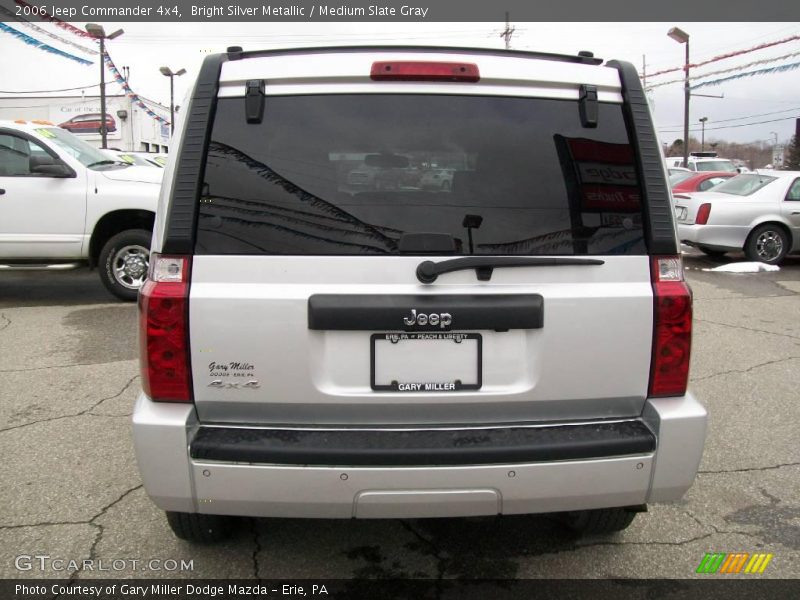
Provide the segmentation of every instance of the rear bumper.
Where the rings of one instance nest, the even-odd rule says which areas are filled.
[[[685,397],[649,400],[640,419],[610,423],[578,424],[562,426],[480,430],[482,451],[468,450],[469,464],[458,458],[457,445],[470,446],[469,437],[451,429],[431,437],[428,432],[402,432],[375,437],[374,432],[330,432],[330,436],[304,431],[199,427],[192,405],[154,403],[141,394],[133,415],[136,455],[146,490],[157,506],[165,510],[267,517],[380,518],[461,516],[533,513],[635,505],[677,499],[691,486],[701,457],[706,427],[706,411],[689,393]],[[321,443],[335,450],[334,461],[318,451]]]
[[[692,246],[702,245],[717,249],[739,250],[743,248],[749,231],[746,227],[730,226],[700,225],[690,225],[678,223],[677,227],[679,240],[683,243]]]

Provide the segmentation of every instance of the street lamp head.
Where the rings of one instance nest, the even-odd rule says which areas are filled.
[[[86,31],[91,35],[96,38],[105,38],[105,33],[104,29],[100,24],[90,23],[85,26]]]
[[[704,123],[708,121],[708,117],[703,117],[699,119],[699,122]]]
[[[124,30],[120,29],[108,35],[107,38],[108,40],[114,39],[120,36],[124,33]]]
[[[174,75],[170,68],[165,66],[164,66],[159,69],[162,74],[162,75],[167,76],[169,77]]]
[[[673,26],[667,33],[668,36],[674,40],[679,43],[688,43],[689,39],[689,34],[688,34],[679,28]]]
[[[177,76],[180,76],[186,73],[186,70],[183,68],[174,74]]]

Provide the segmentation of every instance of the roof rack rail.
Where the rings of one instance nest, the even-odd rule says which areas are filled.
[[[362,46],[325,46],[262,50],[241,52],[238,48],[234,55],[233,59],[264,57],[288,54],[309,53],[319,53],[362,52],[367,50],[386,51],[429,52],[467,52],[471,54],[480,54],[498,56],[509,56],[592,65],[599,65],[603,63],[603,59],[597,58],[589,51],[582,51],[575,55],[571,55],[531,51],[509,50],[485,48],[433,46],[369,45]]]

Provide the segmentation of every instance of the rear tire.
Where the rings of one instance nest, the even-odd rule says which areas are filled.
[[[99,256],[98,267],[100,278],[105,287],[114,295],[124,301],[135,301],[147,275],[147,270],[149,266],[149,255],[152,233],[146,230],[138,229],[131,229],[119,233],[111,237],[103,247]]]
[[[744,247],[744,251],[747,258],[751,261],[761,262],[774,265],[780,263],[789,251],[790,243],[789,237],[785,230],[779,225],[768,223],[755,228],[748,237]]]
[[[166,511],[166,517],[169,525],[176,537],[194,543],[212,543],[221,541],[230,537],[234,530],[235,521],[233,517],[216,515],[176,512]]]
[[[606,509],[598,509],[568,512],[563,515],[563,519],[566,526],[573,531],[583,534],[608,534],[624,530],[632,523],[637,513],[625,508],[608,508]]]

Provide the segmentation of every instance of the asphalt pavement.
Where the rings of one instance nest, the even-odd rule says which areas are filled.
[[[0,577],[260,577],[264,578],[393,577],[477,577],[500,578],[619,577],[623,578],[692,577],[706,552],[772,553],[774,557],[761,577],[800,578],[800,392],[800,259],[794,257],[775,273],[731,274],[703,270],[743,258],[734,256],[718,262],[693,252],[684,257],[694,295],[695,319],[691,388],[710,411],[710,426],[703,460],[694,486],[679,503],[653,505],[626,531],[613,536],[580,538],[566,532],[548,515],[460,519],[352,521],[275,519],[244,519],[234,538],[219,545],[195,546],[177,540],[142,488],[132,449],[130,415],[140,385],[136,341],[136,306],[116,302],[99,283],[96,273],[85,271],[57,273],[0,273],[0,493]],[[106,571],[83,569],[73,573],[68,560],[105,559]],[[192,563],[181,571],[181,560]]]

